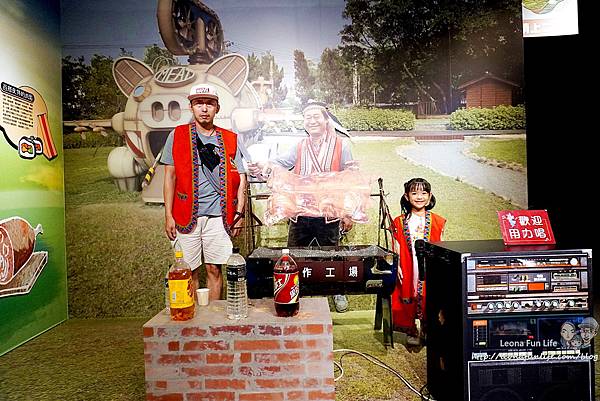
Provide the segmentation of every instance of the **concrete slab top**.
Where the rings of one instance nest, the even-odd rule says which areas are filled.
[[[245,325],[267,324],[272,325],[299,324],[332,324],[332,320],[327,300],[325,297],[300,298],[300,310],[297,316],[291,317],[278,317],[276,314],[273,300],[268,298],[262,299],[249,299],[248,318],[236,320],[227,319],[226,314],[226,309],[227,301],[223,300],[213,301],[207,306],[200,306],[196,305],[195,314],[192,319],[185,321],[172,321],[166,309],[160,312],[142,326],[144,327],[166,327],[207,326],[228,324]]]

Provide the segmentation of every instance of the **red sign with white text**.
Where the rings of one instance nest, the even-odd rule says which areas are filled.
[[[502,235],[505,245],[547,245],[556,243],[551,227],[549,218],[546,210],[510,210],[506,211],[498,211],[498,216]]]

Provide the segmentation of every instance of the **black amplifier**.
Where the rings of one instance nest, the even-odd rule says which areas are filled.
[[[590,334],[590,327],[598,328],[592,312],[592,251],[583,249],[506,248],[501,240],[443,242],[426,244],[425,261],[427,288],[427,354],[428,388],[435,400],[529,400],[550,401],[567,400],[590,401],[594,399],[594,363],[593,338]]]

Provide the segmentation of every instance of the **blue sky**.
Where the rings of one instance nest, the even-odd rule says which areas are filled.
[[[318,62],[323,49],[336,47],[340,42],[339,33],[346,21],[342,18],[344,0],[205,0],[205,4],[214,10],[219,16],[227,41],[233,42],[232,51],[246,55],[254,52],[258,56],[270,50],[279,66],[284,68],[285,82],[288,87],[293,81],[293,49],[302,49],[308,59]],[[63,43],[63,55],[84,56],[88,62],[93,54],[101,54],[116,57],[122,48],[132,51],[137,58],[143,58],[144,48],[155,43],[164,47],[158,31],[156,16],[157,1],[141,0],[61,0],[61,35]]]

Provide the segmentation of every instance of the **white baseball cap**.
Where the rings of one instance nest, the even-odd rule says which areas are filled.
[[[213,85],[202,83],[203,84],[198,84],[191,87],[188,98],[190,101],[197,98],[207,98],[214,99],[218,101],[219,97],[216,89]]]

